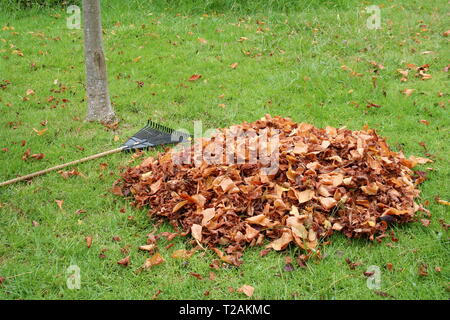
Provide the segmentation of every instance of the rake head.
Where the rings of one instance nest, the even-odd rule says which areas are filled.
[[[125,151],[133,151],[139,149],[145,149],[151,147],[158,146],[156,145],[173,144],[190,141],[191,137],[188,133],[183,132],[172,129],[149,120],[146,126],[139,131],[127,141],[122,145]]]

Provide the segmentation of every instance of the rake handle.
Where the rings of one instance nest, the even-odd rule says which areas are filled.
[[[17,182],[25,180],[41,175],[45,174],[49,172],[64,168],[69,166],[74,165],[102,157],[108,155],[112,154],[117,153],[125,149],[127,147],[121,147],[114,149],[93,155],[77,160],[72,161],[64,164],[59,165],[39,171],[23,176],[6,181],[0,183],[0,187],[3,186],[11,184]]]

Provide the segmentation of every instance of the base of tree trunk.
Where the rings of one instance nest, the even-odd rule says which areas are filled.
[[[116,113],[109,113],[105,114],[88,114],[85,120],[89,122],[99,122],[108,124],[116,122],[118,120],[115,114]]]

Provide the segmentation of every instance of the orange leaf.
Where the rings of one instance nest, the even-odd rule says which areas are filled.
[[[156,265],[163,264],[161,263],[165,262],[164,258],[159,254],[161,253],[156,253],[150,258],[146,259],[143,266],[141,266],[145,269],[151,268],[152,267]]]
[[[130,261],[130,256],[128,256],[122,259],[117,262],[120,265],[122,265],[126,267],[129,265]]]
[[[203,76],[199,74],[195,74],[191,76],[188,80],[189,81],[195,81],[201,78]]]
[[[55,200],[55,201],[60,209],[62,210],[62,206],[64,202],[64,200]]]
[[[48,129],[49,128],[45,128],[41,130],[38,130],[34,128],[33,129],[36,133],[37,135],[42,136]]]
[[[92,244],[92,240],[93,240],[92,236],[87,236],[85,239],[87,247],[90,248]]]
[[[248,297],[252,297],[252,296],[254,292],[254,287],[253,287],[249,285],[243,285],[242,287],[237,290],[237,292],[239,292],[243,293]]]

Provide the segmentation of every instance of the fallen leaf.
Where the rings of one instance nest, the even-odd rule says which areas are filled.
[[[155,248],[156,250],[156,244],[147,244],[149,245],[145,245],[139,246],[139,250],[145,251],[149,251],[150,252],[154,250]]]
[[[158,289],[154,295],[152,296],[152,300],[156,300],[158,297],[162,292],[162,291]]]
[[[421,221],[420,219],[421,223],[424,227],[428,227],[430,225],[431,221],[427,219],[421,219]]]
[[[64,202],[64,200],[55,200],[55,201],[57,204],[60,210],[62,210],[62,206]]]
[[[229,66],[233,69],[236,69],[238,65],[238,64],[236,61],[235,63],[233,63]]]
[[[195,74],[191,76],[188,80],[189,81],[195,81],[201,78],[203,76],[199,74]]]
[[[144,263],[143,268],[146,269],[153,267],[153,266],[161,264],[165,262],[164,258],[159,254],[161,253],[156,253],[150,258],[146,259],[146,260]]]
[[[243,285],[242,287],[237,290],[237,292],[239,292],[243,293],[248,297],[252,297],[254,292],[254,287],[253,287],[249,285]]]
[[[194,277],[198,279],[198,280],[202,280],[203,278],[200,274],[192,272],[189,273],[189,274]]]
[[[37,153],[39,154],[34,154],[29,157],[33,158],[37,160],[40,160],[44,158],[46,156],[42,153]]]
[[[175,250],[171,255],[172,258],[179,259],[189,259],[194,253],[194,251],[193,250],[189,250],[179,249],[180,250]]]
[[[197,224],[193,224],[191,227],[191,231],[192,235],[197,242],[200,243],[202,239],[202,226]]]
[[[117,264],[121,265],[125,267],[127,267],[129,265],[130,261],[130,256],[128,256],[118,261]]]
[[[303,190],[305,191],[297,192],[295,194],[299,203],[301,204],[306,202],[312,199],[314,195],[315,194],[313,190]]]
[[[34,130],[38,136],[42,136],[48,129],[49,128],[45,128],[41,130],[36,130],[38,129],[33,128],[33,132]]]
[[[92,244],[92,240],[93,240],[92,236],[88,236],[86,237],[85,238],[86,243],[88,249],[89,248],[90,248]]]
[[[403,94],[407,96],[411,96],[412,94],[415,90],[416,89],[404,89],[402,92]]]
[[[426,264],[422,263],[423,264],[420,264],[418,268],[418,272],[420,276],[428,276],[428,274],[427,270],[428,266]]]

